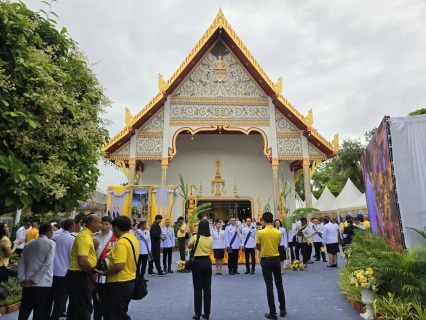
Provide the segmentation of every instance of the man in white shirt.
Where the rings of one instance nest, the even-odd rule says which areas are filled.
[[[134,235],[137,239],[139,243],[140,249],[140,254],[139,256],[137,268],[141,268],[140,273],[146,282],[149,282],[144,277],[146,270],[149,255],[151,254],[151,243],[150,234],[148,230],[146,230],[146,221],[141,221],[139,224],[139,230],[134,233]]]
[[[226,249],[228,253],[228,269],[230,275],[239,274],[238,269],[238,261],[239,249],[242,248],[241,237],[241,230],[236,224],[236,219],[232,216],[229,221],[230,221],[230,225],[227,226],[225,230],[225,243]]]
[[[255,274],[255,268],[256,262],[255,255],[255,251],[256,243],[255,245],[256,233],[256,228],[252,226],[251,218],[247,217],[245,221],[246,225],[242,229],[242,233],[243,249],[245,253],[246,269],[245,275],[250,273],[250,255],[252,260],[251,266],[252,264],[251,274]]]
[[[312,241],[314,246],[315,252],[315,261],[320,261],[320,254],[324,262],[328,262],[326,260],[325,252],[322,252],[321,250],[323,239],[322,232],[323,226],[318,223],[318,219],[314,218],[313,223],[311,227]]]
[[[329,265],[326,267],[337,267],[337,253],[341,251],[339,250],[338,237],[338,225],[330,222],[328,217],[324,217],[323,222],[324,222],[323,231],[322,229],[323,245],[327,245],[327,251],[329,258]]]
[[[75,238],[70,233],[74,231],[75,224],[73,219],[66,219],[63,223],[63,231],[60,233],[55,235],[50,239],[56,243],[55,256],[53,263],[53,280],[52,287],[49,294],[46,305],[46,313],[45,319],[54,320],[58,320],[64,309],[68,296],[68,292],[65,278],[70,262],[70,254]],[[52,302],[53,304],[53,312],[52,309]]]
[[[31,223],[29,222],[27,222],[17,230],[16,234],[16,238],[18,241],[22,239],[24,239],[24,243],[23,241],[17,248],[15,252],[17,253],[20,258],[20,254],[21,255],[25,245],[25,236],[27,231],[31,229]]]
[[[166,218],[165,222],[165,226],[162,230],[162,234],[165,239],[161,242],[161,246],[163,249],[163,262],[164,272],[167,273],[174,273],[171,269],[172,259],[172,255],[175,239],[174,233],[174,229],[170,227],[170,220]],[[167,266],[166,264],[167,261]]]
[[[39,229],[39,237],[33,240],[26,245],[19,260],[18,267],[18,281],[22,287],[22,297],[18,320],[28,319],[33,310],[33,320],[45,320],[45,308],[48,295],[52,285],[53,267],[53,263],[56,244],[50,240],[53,234],[52,226],[48,223],[43,223]]]
[[[102,270],[98,268],[100,268],[103,262],[100,261],[105,261],[105,266],[107,266],[109,261],[107,255],[115,245],[117,240],[111,229],[112,229],[112,218],[109,216],[103,216],[102,221],[101,232],[94,236],[94,240],[99,241],[99,245],[96,251],[97,261],[97,269]],[[95,291],[93,294],[93,320],[101,320],[103,315],[104,307],[104,303],[106,288],[106,276],[97,275],[96,280],[95,287]]]

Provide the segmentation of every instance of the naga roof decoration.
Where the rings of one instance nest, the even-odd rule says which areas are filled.
[[[311,109],[306,117],[296,110],[296,108],[286,99],[281,94],[283,86],[281,78],[275,83],[271,80],[232,28],[228,22],[220,9],[216,17],[213,22],[182,63],[166,82],[160,73],[158,77],[158,87],[160,91],[139,113],[133,116],[126,110],[126,127],[121,131],[106,144],[102,150],[105,154],[110,154],[124,144],[135,132],[134,130],[139,128],[154,114],[162,107],[167,96],[173,93],[204,55],[208,52],[218,39],[222,40],[241,62],[253,78],[261,88],[272,100],[276,108],[295,125],[298,129],[303,130],[309,141],[315,146],[329,157],[336,155],[339,147],[338,138],[337,134],[331,143],[323,137],[312,127],[313,121],[313,114]]]

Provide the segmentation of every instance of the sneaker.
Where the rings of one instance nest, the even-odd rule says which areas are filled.
[[[152,273],[148,273],[148,276],[154,276],[158,274],[153,272]]]
[[[288,314],[287,313],[286,309],[282,310],[280,312],[280,317],[284,317]]]
[[[158,275],[159,277],[163,277],[166,276],[166,273],[162,272],[159,272]]]
[[[277,315],[276,314],[274,315],[267,313],[265,313],[265,317],[268,319],[275,319],[276,320],[277,319]]]

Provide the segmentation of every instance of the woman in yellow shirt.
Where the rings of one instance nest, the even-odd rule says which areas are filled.
[[[209,319],[209,317],[211,306],[211,290],[212,268],[210,257],[210,252],[213,240],[210,233],[210,229],[208,220],[201,220],[198,227],[198,233],[192,237],[188,245],[188,248],[196,247],[194,255],[192,276],[194,292],[194,304],[195,314],[192,319],[200,319],[200,316],[205,319]],[[202,303],[202,295],[204,292],[204,314],[201,315]],[[196,244],[197,240],[199,244]]]
[[[23,243],[24,239],[21,239],[15,243],[12,249],[11,248],[11,242],[7,236],[9,233],[9,227],[4,223],[0,223],[0,282],[2,282],[3,281],[5,277],[7,272],[6,269],[9,263],[9,258],[16,250],[18,246],[22,243]]]

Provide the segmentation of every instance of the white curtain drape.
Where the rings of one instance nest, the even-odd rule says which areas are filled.
[[[406,117],[392,117],[389,119],[392,144],[392,149],[397,192],[406,246],[411,247],[418,245],[425,245],[424,240],[414,232],[405,228],[410,227],[421,229],[426,228],[426,115]]]

